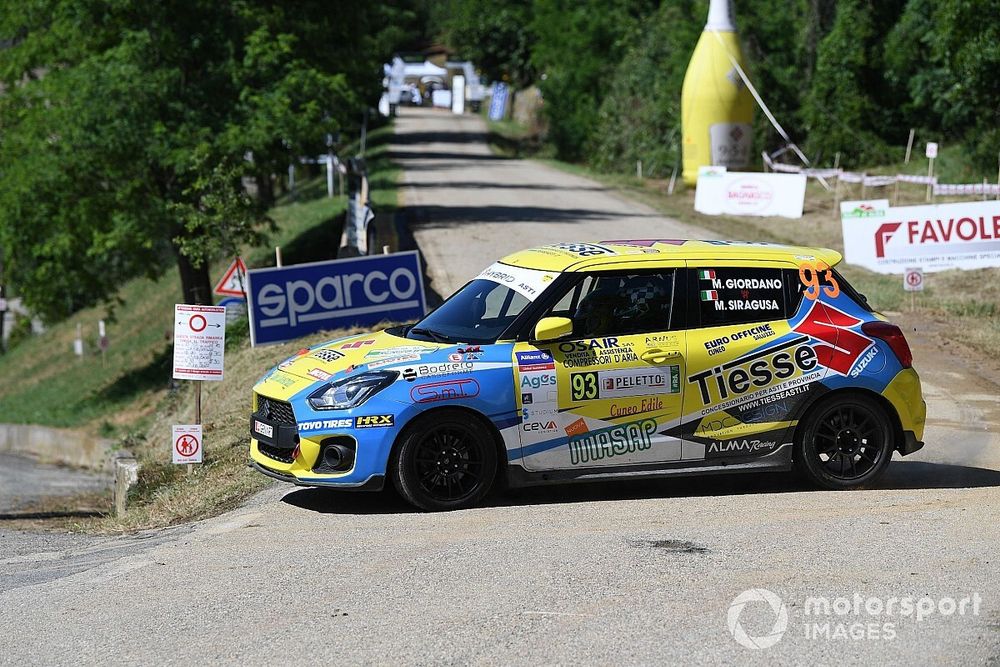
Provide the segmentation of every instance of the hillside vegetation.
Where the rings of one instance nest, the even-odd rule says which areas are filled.
[[[916,129],[918,149],[928,140],[962,148],[970,172],[954,174],[954,182],[975,182],[996,177],[1000,135],[1000,20],[1000,0],[790,0],[779,4],[768,0],[741,0],[733,5],[749,76],[781,124],[814,162],[829,167],[839,152],[841,165],[850,168],[901,161],[911,127]],[[498,12],[488,0],[448,0],[436,4],[432,15],[443,28],[448,43],[483,66],[490,79],[508,81],[518,90],[534,83],[542,90],[548,142],[562,161],[583,162],[603,172],[634,173],[636,161],[642,159],[647,175],[667,176],[680,159],[680,91],[687,65],[707,18],[709,0],[511,0]],[[783,147],[785,142],[757,109],[753,155]]]

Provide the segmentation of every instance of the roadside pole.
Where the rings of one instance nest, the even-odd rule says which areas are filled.
[[[938,143],[934,142],[927,142],[925,150],[925,154],[928,159],[928,182],[926,192],[926,201],[931,203],[933,189],[932,182],[934,171],[934,163],[938,153]]]
[[[174,344],[173,379],[194,381],[195,411],[193,424],[172,425],[171,452],[173,464],[186,464],[188,476],[192,474],[193,464],[203,462],[204,442],[202,428],[202,384],[204,380],[219,381],[224,380],[224,368],[226,308],[221,306],[174,304]]]

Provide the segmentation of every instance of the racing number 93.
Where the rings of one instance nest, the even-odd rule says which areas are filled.
[[[597,373],[595,372],[571,373],[571,400],[575,401],[584,400],[594,400],[599,398],[599,387]]]
[[[814,301],[819,298],[821,291],[830,298],[836,298],[840,293],[839,285],[829,265],[822,261],[804,262],[799,267],[799,280],[805,288],[803,295],[808,299]]]

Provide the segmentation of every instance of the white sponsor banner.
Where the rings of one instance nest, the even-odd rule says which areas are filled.
[[[522,268],[497,262],[480,273],[476,279],[488,280],[508,287],[523,295],[531,301],[535,300],[557,275],[554,273]]]
[[[890,207],[888,200],[841,202],[842,226],[846,261],[882,273],[903,273],[907,267],[920,266],[925,273],[957,268],[968,269],[1000,266],[1000,201],[954,203],[922,206]]]
[[[700,169],[695,200],[695,209],[702,213],[712,215],[724,215],[776,216],[792,218],[800,218],[802,214],[807,176],[800,174],[729,172],[719,166]]]

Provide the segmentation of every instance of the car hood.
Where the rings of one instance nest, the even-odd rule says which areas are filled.
[[[371,370],[395,364],[420,361],[424,356],[449,346],[441,344],[407,339],[382,331],[332,341],[309,349],[303,349],[277,366],[276,370],[303,380],[316,381],[326,381],[338,376],[346,376],[358,370]]]

